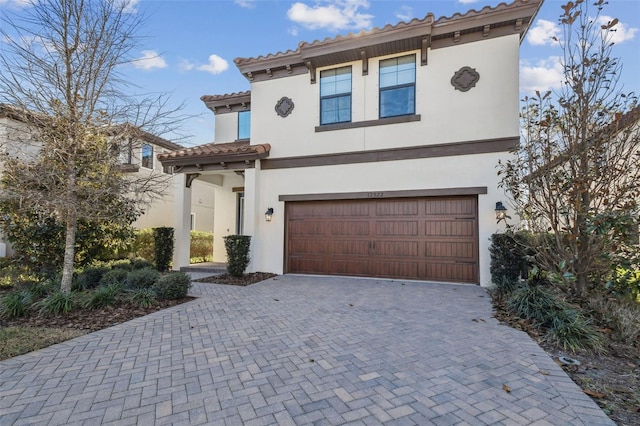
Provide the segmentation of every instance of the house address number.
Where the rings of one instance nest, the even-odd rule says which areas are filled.
[[[367,195],[368,198],[382,198],[384,197],[384,193],[382,192],[368,192]]]

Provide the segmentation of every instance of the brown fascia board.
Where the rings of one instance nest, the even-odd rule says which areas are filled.
[[[512,4],[502,3],[494,7],[487,6],[478,11],[473,9],[463,14],[458,13],[450,17],[441,17],[434,21],[431,13],[421,20],[415,19],[408,23],[402,22],[368,31],[311,42],[301,42],[297,50],[277,53],[255,58],[237,58],[233,61],[244,76],[253,81],[252,73],[261,74],[278,69],[300,67],[309,61],[314,67],[324,66],[359,59],[361,50],[365,50],[367,57],[373,57],[393,53],[393,49],[399,47],[419,46],[420,40],[430,36],[434,39],[453,39],[456,33],[464,34],[479,33],[483,36],[474,36],[463,40],[434,44],[431,48],[446,47],[455,44],[481,40],[485,38],[519,33],[521,42],[524,38],[530,25],[538,12],[544,0],[515,0]],[[490,31],[486,37],[483,33],[487,25]],[[397,43],[404,40],[411,43]],[[492,28],[500,29],[492,33]],[[281,73],[276,76],[287,76]]]
[[[214,114],[246,110],[250,110],[251,94],[250,90],[242,92],[220,95],[204,95],[200,98],[205,104]]]
[[[127,134],[142,141],[150,143],[167,149],[173,151],[184,149],[184,147],[180,145],[145,131],[131,124],[127,123],[128,124],[113,126],[107,133],[111,136],[115,136],[119,134],[127,135]]]
[[[161,159],[160,160],[163,165],[170,166],[202,165],[224,163],[233,163],[251,161],[258,159],[263,159],[269,156],[269,151],[260,153],[252,152],[253,153],[240,154],[212,155],[192,157],[185,157]]]

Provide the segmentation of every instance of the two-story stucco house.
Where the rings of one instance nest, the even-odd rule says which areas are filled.
[[[162,164],[173,167],[183,207],[190,204],[192,182],[203,179],[215,185],[214,260],[224,261],[223,235],[241,233],[252,236],[250,271],[361,276],[442,281],[490,285],[488,238],[504,225],[496,225],[495,205],[506,197],[498,187],[497,164],[519,142],[518,101],[519,47],[543,0],[517,0],[512,3],[437,19],[431,14],[421,19],[330,39],[303,42],[294,50],[235,60],[236,66],[252,85],[249,92],[201,97],[215,115],[216,143],[159,155]],[[176,225],[177,244],[174,268],[188,263],[188,209],[182,209]]]

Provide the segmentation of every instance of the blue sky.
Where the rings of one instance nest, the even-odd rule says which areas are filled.
[[[214,133],[214,116],[200,100],[200,96],[238,92],[250,89],[250,84],[238,71],[233,61],[235,57],[254,57],[296,48],[300,41],[311,41],[422,17],[429,12],[438,17],[499,4],[497,0],[287,0],[134,0],[131,5],[131,13],[142,13],[147,18],[143,27],[144,47],[137,55],[139,61],[123,70],[124,74],[144,92],[170,92],[175,103],[185,102],[185,113],[194,117],[184,122],[184,132],[193,135],[189,140],[177,141],[188,146],[212,142]],[[562,34],[557,24],[563,0],[546,0],[521,48],[521,94],[557,88],[561,77],[558,59],[561,50],[550,41],[552,36]],[[614,56],[621,58],[623,63],[622,81],[626,92],[640,93],[640,0],[610,0],[602,15],[619,18],[615,40]],[[24,7],[25,0],[0,0],[0,11]]]

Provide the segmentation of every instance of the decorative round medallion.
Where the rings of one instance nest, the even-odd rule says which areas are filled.
[[[292,100],[290,98],[286,97],[282,97],[276,104],[275,106],[275,110],[278,115],[282,117],[286,117],[292,112],[294,108],[294,104]]]
[[[479,80],[480,77],[478,72],[473,68],[466,66],[458,70],[451,79],[451,83],[455,89],[460,91],[465,92],[469,90],[474,87]]]

